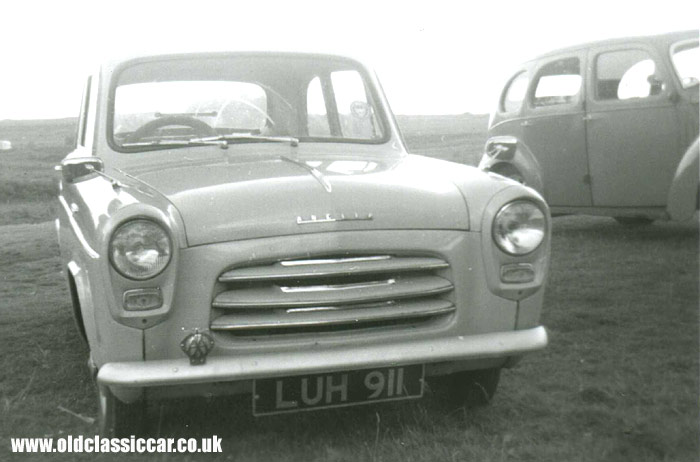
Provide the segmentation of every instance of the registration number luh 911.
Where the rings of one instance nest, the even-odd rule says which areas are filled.
[[[424,365],[411,365],[407,366],[367,369],[350,371],[255,380],[253,394],[253,415],[260,415],[354,405],[359,404],[422,397],[423,391]]]

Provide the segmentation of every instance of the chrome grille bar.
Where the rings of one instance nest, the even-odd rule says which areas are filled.
[[[332,264],[361,262],[385,260],[391,259],[393,257],[386,255],[381,256],[359,257],[342,258],[324,259],[296,260],[288,260],[279,262],[280,265],[284,267],[300,266],[319,265]]]
[[[304,279],[330,277],[346,277],[350,275],[394,274],[398,273],[436,270],[449,267],[448,263],[438,258],[422,257],[396,257],[381,255],[383,256],[301,260],[283,261],[264,266],[257,266],[233,269],[225,272],[219,277],[219,281],[224,283],[233,282],[248,282],[293,279]]]
[[[357,290],[380,286],[388,286],[396,283],[396,279],[388,279],[388,280],[357,283],[339,284],[316,285],[310,286],[279,286],[281,291],[287,293],[314,292],[345,290]]]
[[[426,302],[422,301],[407,301],[383,308],[379,310],[366,308],[345,309],[337,311],[328,311],[310,314],[306,313],[280,313],[275,311],[271,312],[259,313],[242,318],[235,315],[224,315],[214,320],[211,325],[211,330],[230,331],[236,331],[256,329],[275,329],[294,328],[314,326],[332,326],[350,324],[357,324],[397,320],[422,318],[451,313],[456,309],[451,302],[437,299]]]
[[[294,296],[282,290],[279,286],[273,285],[235,289],[219,293],[212,302],[215,308],[240,309],[257,309],[341,305],[376,302],[434,295],[451,291],[453,287],[450,281],[437,276],[397,277],[393,284],[363,284],[362,289],[352,290],[340,288],[321,290],[301,290],[295,291]]]

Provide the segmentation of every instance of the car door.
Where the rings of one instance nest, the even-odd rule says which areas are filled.
[[[653,48],[642,44],[630,44],[625,46],[604,46],[593,48],[588,52],[590,62],[587,95],[587,142],[593,193],[593,204],[597,207],[639,207],[664,206],[674,173],[683,151],[679,145],[680,127],[669,74]]]
[[[585,69],[585,53],[574,51],[540,60],[535,70],[533,79],[528,94],[527,103],[520,124],[523,130],[522,135],[525,142],[536,158],[541,168],[544,195],[551,206],[590,206],[591,202],[584,116],[584,87],[582,83],[582,69]]]

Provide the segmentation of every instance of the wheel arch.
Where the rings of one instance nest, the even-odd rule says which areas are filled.
[[[696,139],[686,151],[678,165],[668,194],[666,211],[670,219],[680,221],[691,218],[698,209],[700,202],[700,186],[699,182],[700,162],[700,151],[698,138]]]
[[[71,303],[72,312],[74,321],[79,334],[83,341],[87,344],[88,342],[81,306],[78,288],[75,277],[73,273],[74,268],[69,264],[66,272]]]
[[[519,174],[522,178],[524,184],[531,187],[541,194],[546,198],[540,165],[530,149],[521,139],[513,136],[492,136],[486,142],[484,152],[479,167],[484,170],[502,174],[508,177],[515,173]]]

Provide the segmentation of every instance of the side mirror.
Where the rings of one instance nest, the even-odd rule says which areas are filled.
[[[486,143],[485,148],[485,152],[488,156],[502,160],[512,160],[516,153],[518,141],[514,136],[497,136],[489,139]]]
[[[63,180],[67,183],[73,183],[81,178],[96,172],[104,172],[104,163],[100,158],[94,157],[81,157],[79,158],[73,158],[65,159],[56,169],[62,171]]]

